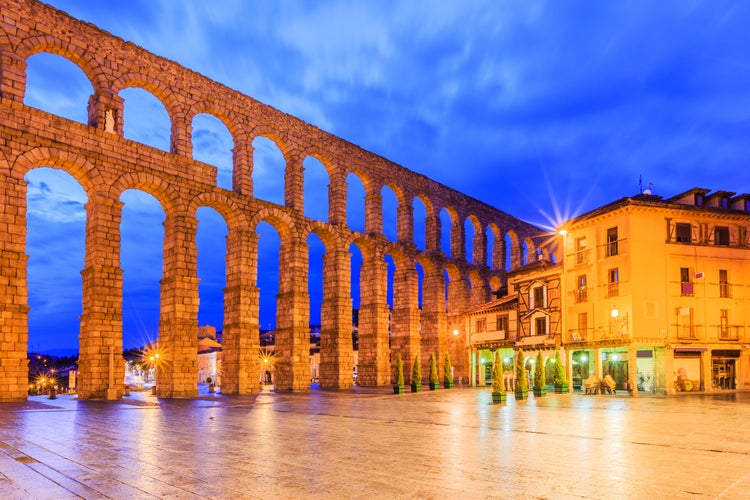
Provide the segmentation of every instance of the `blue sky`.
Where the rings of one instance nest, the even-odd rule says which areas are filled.
[[[289,2],[135,0],[126,2],[50,0],[54,6],[371,151],[539,226],[588,210],[639,190],[639,176],[657,194],[669,197],[695,186],[750,193],[750,50],[750,5],[741,2],[672,0],[660,2],[506,1],[363,1]],[[56,348],[76,344],[82,246],[85,196],[71,179],[38,170],[30,179],[30,346]],[[123,227],[124,309],[127,346],[154,335],[161,261],[161,208],[145,194],[126,193]],[[27,103],[84,121],[90,89],[82,75],[70,74],[51,57],[39,56],[29,67],[30,80],[37,82],[27,95]],[[199,273],[201,277],[201,323],[219,323],[222,280],[222,220],[207,210],[199,227]],[[126,97],[126,136],[159,147],[169,138],[158,126],[160,109],[135,92]],[[231,139],[209,121],[195,135],[196,157],[218,166],[220,179],[229,175]],[[262,189],[279,187],[278,176],[268,175]],[[273,166],[274,150],[259,148]],[[273,311],[261,318],[264,329],[273,319]],[[266,267],[274,268],[272,250]]]

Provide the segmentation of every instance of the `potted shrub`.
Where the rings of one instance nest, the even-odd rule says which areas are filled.
[[[421,380],[421,369],[419,356],[417,355],[415,358],[414,363],[412,369],[411,388],[412,392],[420,392],[422,387]]]
[[[404,393],[404,382],[403,363],[402,359],[401,354],[398,354],[396,363],[395,376],[394,378],[395,382],[393,387],[394,391],[394,394],[400,394]]]
[[[527,399],[529,387],[528,378],[525,367],[523,350],[519,349],[516,353],[515,379],[514,392],[516,400]]]
[[[446,351],[444,359],[444,388],[452,388],[454,384],[450,359],[449,353]]]
[[[503,377],[502,361],[499,350],[496,350],[494,356],[494,363],[492,375],[492,400],[493,404],[504,403],[507,397],[507,393],[505,390],[504,378]]]
[[[438,373],[435,356],[434,353],[431,353],[429,363],[429,390],[436,390],[440,388],[439,378]]]
[[[546,395],[547,391],[546,384],[545,369],[542,354],[540,350],[536,359],[534,375],[534,385],[533,392],[535,397],[542,397]]]
[[[568,381],[565,375],[563,367],[561,361],[560,357],[559,352],[556,352],[555,357],[554,363],[553,378],[553,382],[555,389],[555,393],[568,393]]]

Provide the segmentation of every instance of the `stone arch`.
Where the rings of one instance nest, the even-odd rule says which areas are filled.
[[[32,169],[44,166],[63,170],[70,174],[83,188],[89,197],[100,187],[107,184],[102,175],[95,166],[91,164],[84,155],[54,148],[41,147],[29,150],[18,157],[11,168],[11,176],[20,180]]]
[[[119,199],[123,192],[129,189],[135,189],[143,191],[155,197],[159,202],[165,214],[165,217],[168,217],[176,212],[181,204],[180,195],[167,180],[161,178],[147,173],[138,172],[123,174],[114,182],[109,190],[113,199]]]
[[[172,134],[172,143],[175,139],[174,134],[175,127],[181,125],[185,128],[186,134],[188,138],[191,126],[186,119],[186,113],[180,101],[172,90],[170,86],[159,80],[150,76],[135,72],[130,72],[122,75],[112,84],[112,91],[118,95],[123,90],[127,88],[138,88],[147,91],[156,97],[162,104],[166,110],[170,120],[170,130]]]
[[[344,247],[339,237],[331,228],[328,224],[320,221],[311,221],[304,227],[304,234],[305,240],[310,234],[314,234],[318,236],[322,242],[327,252],[335,250],[349,250]]]
[[[519,237],[513,229],[509,229],[503,236],[506,249],[505,261],[503,263],[504,268],[507,272],[515,269],[521,265],[521,261],[519,241]]]
[[[251,144],[256,138],[261,137],[271,140],[282,153],[287,164],[289,163],[289,157],[292,153],[294,148],[293,148],[284,134],[272,128],[265,126],[257,126],[253,128],[245,135],[247,142]]]
[[[282,244],[290,238],[299,238],[298,229],[294,220],[285,210],[274,207],[268,207],[260,210],[251,217],[248,222],[248,226],[251,230],[255,231],[259,222],[265,222],[273,226],[279,235]]]
[[[231,199],[225,196],[221,193],[211,192],[206,193],[201,193],[190,201],[187,207],[188,213],[191,217],[195,217],[197,210],[202,207],[207,207],[212,208],[220,214],[226,223],[229,231],[243,228],[247,226],[248,222],[246,215],[238,205]]]
[[[464,222],[461,228],[464,232],[464,238],[463,253],[466,257],[466,261],[478,266],[487,264],[481,259],[481,255],[486,255],[486,249],[478,247],[477,243],[480,243],[482,247],[486,245],[486,238],[481,223],[475,214],[470,214],[464,218]],[[472,227],[473,233],[470,239],[466,230],[467,223]]]
[[[16,55],[25,61],[33,55],[44,52],[61,56],[79,67],[86,76],[94,89],[95,93],[107,87],[107,79],[99,61],[97,59],[95,51],[90,51],[71,43],[62,41],[50,35],[43,35],[24,39],[16,48]]]
[[[461,259],[465,252],[463,241],[463,227],[459,225],[460,219],[457,211],[453,206],[445,205],[439,208],[438,216],[441,220],[439,248],[442,250],[447,245],[447,252],[443,252],[453,259]],[[447,218],[450,223],[449,231],[446,237],[446,227],[442,224],[443,218],[443,213],[447,214]]]
[[[460,280],[462,276],[461,270],[458,267],[454,262],[447,262],[445,266],[445,270],[447,274],[450,281],[452,282]]]
[[[338,170],[330,155],[316,147],[307,147],[298,152],[303,160],[309,157],[315,158],[317,160],[323,165],[330,179],[334,178]]]
[[[190,124],[192,130],[192,124],[196,116],[202,114],[206,114],[214,117],[223,123],[232,137],[234,148],[244,139],[245,133],[240,124],[240,118],[232,111],[222,107],[218,106],[212,102],[208,101],[201,101],[194,103],[185,113],[186,123]]]
[[[486,251],[488,260],[491,260],[491,265],[489,266],[491,270],[504,269],[504,259],[506,250],[502,232],[496,223],[492,222],[486,225],[487,243],[487,249]],[[492,234],[492,238],[490,240],[490,233]]]
[[[503,286],[503,281],[501,277],[498,275],[494,274],[490,277],[489,282],[491,290],[496,291]]]

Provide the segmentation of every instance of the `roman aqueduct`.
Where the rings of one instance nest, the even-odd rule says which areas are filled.
[[[325,244],[321,338],[320,386],[328,388],[352,387],[352,301],[350,287],[350,245],[355,243],[362,253],[361,286],[363,290],[359,312],[359,384],[387,385],[391,378],[391,353],[401,353],[408,367],[413,357],[450,352],[457,376],[469,374],[465,332],[454,336],[462,311],[490,300],[490,292],[504,282],[507,250],[512,268],[522,265],[522,245],[541,252],[538,228],[356,146],[44,4],[29,0],[1,0],[0,39],[0,342],[0,401],[25,400],[28,386],[27,193],[26,173],[43,166],[64,170],[78,181],[87,194],[82,314],[80,319],[79,398],[120,398],[123,392],[122,333],[122,270],[120,264],[121,193],[131,188],[147,192],[159,200],[165,214],[159,333],[159,343],[169,357],[159,368],[157,393],[161,397],[196,396],[198,304],[196,209],[211,206],[227,223],[222,392],[242,395],[259,391],[259,305],[257,283],[257,224],[268,222],[280,233],[280,275],[276,322],[277,390],[306,390],[310,387],[308,266],[307,236],[314,232]],[[88,125],[72,121],[25,105],[27,58],[45,51],[71,60],[86,74],[94,90],[88,104]],[[144,88],[163,102],[172,123],[169,153],[123,138],[123,88]],[[234,140],[232,190],[217,187],[217,168],[193,159],[192,122],[199,113],[215,116],[227,127]],[[253,197],[253,141],[257,136],[272,139],[286,159],[283,206]],[[329,174],[327,223],[304,217],[303,162],[308,157],[318,158]],[[347,176],[354,173],[365,187],[365,231],[360,233],[347,227]],[[383,236],[381,189],[386,185],[395,193],[398,201],[396,243]],[[416,197],[426,206],[425,249],[415,247],[413,201]],[[451,214],[450,255],[441,250],[441,210]],[[387,301],[386,254],[396,263],[392,308]],[[464,222],[469,219],[474,227],[473,258],[466,259]],[[417,263],[424,271],[421,308],[418,299]],[[488,249],[488,232],[492,231],[494,244]]]

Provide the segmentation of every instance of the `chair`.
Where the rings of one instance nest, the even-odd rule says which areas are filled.
[[[615,388],[616,384],[615,380],[608,373],[601,381],[601,385],[602,393],[606,393],[611,394],[616,394]]]
[[[585,380],[584,383],[585,394],[594,394],[598,393],[599,389],[599,381],[596,376],[592,375]]]

